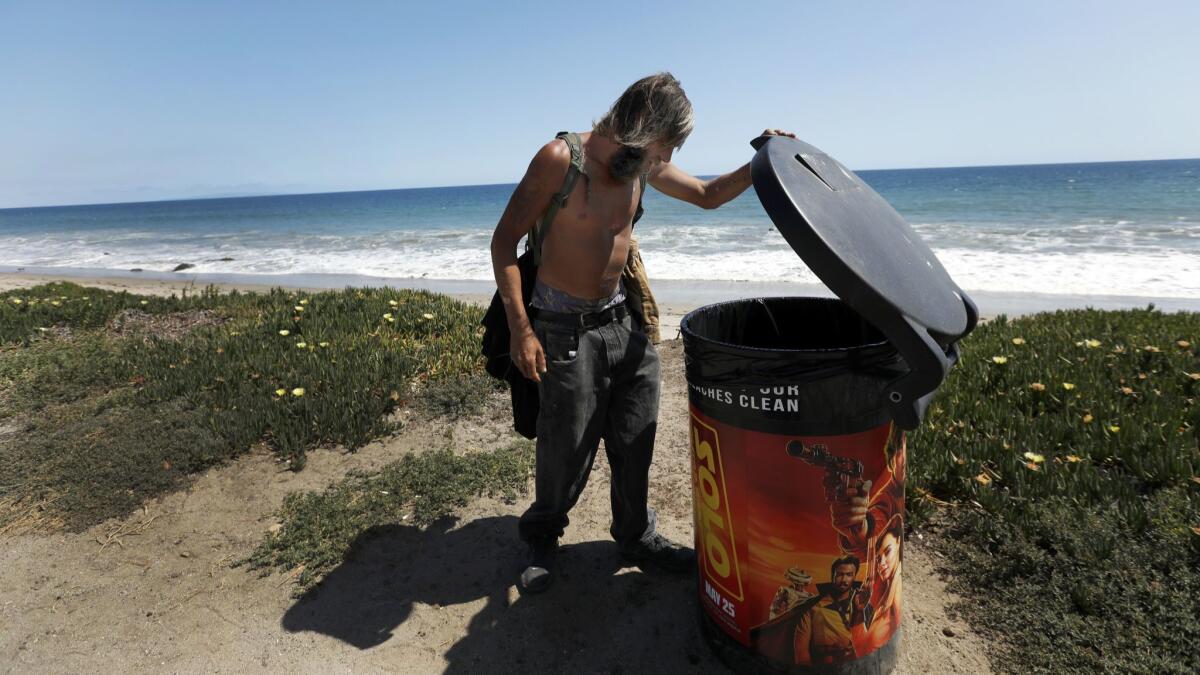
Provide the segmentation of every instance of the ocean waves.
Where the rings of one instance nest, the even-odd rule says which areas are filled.
[[[368,275],[373,277],[489,281],[493,278],[489,250],[492,231],[516,186],[496,185],[444,188],[0,210],[0,266],[168,271],[185,262],[193,273],[260,275],[299,274]],[[1200,297],[1200,159],[1144,162],[876,171],[861,175],[904,216],[964,290],[977,291],[1154,297]],[[778,232],[751,190],[717,210],[703,210],[650,190],[645,199],[646,214],[635,230],[651,278],[687,282],[819,282]]]
[[[12,266],[168,270],[183,262],[194,266],[189,272],[257,274],[354,274],[398,278],[489,280],[493,278],[489,249],[491,231],[473,230],[408,230],[362,235],[276,233],[146,237],[144,233],[84,232],[15,236],[0,235],[0,264]],[[959,226],[953,236],[917,225],[952,277],[966,290],[1163,297],[1200,297],[1200,259],[1195,246],[1172,247],[1137,241],[1152,238],[1143,231],[1127,237],[1117,229],[1089,246],[1071,240],[1075,235],[1041,236],[1012,226],[1010,234]],[[820,283],[769,223],[752,226],[691,226],[649,227],[638,232],[644,259],[652,279]],[[1194,241],[1200,227],[1165,227],[1169,235]]]

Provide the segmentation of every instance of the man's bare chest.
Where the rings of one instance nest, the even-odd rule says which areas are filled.
[[[588,238],[612,238],[629,230],[640,199],[639,188],[636,182],[628,185],[605,185],[595,180],[590,187],[585,179],[581,179],[576,185],[556,217],[553,229],[570,231],[573,235]]]

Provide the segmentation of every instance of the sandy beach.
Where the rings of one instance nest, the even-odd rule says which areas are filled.
[[[508,393],[493,392],[482,415],[450,421],[406,410],[403,431],[350,453],[341,448],[312,449],[305,470],[290,472],[262,447],[201,475],[187,488],[146,502],[140,510],[76,533],[20,534],[6,539],[0,553],[0,626],[0,673],[75,672],[96,669],[133,673],[182,672],[608,673],[640,671],[651,664],[660,673],[729,673],[705,644],[695,618],[695,579],[654,575],[620,564],[608,533],[610,469],[602,451],[581,500],[572,511],[561,560],[563,578],[544,596],[521,597],[514,585],[523,555],[515,524],[529,500],[478,499],[456,512],[457,519],[423,529],[399,522],[326,576],[325,582],[298,598],[292,597],[295,571],[262,577],[229,564],[247,555],[277,525],[280,505],[290,492],[324,489],[353,470],[371,471],[411,453],[449,445],[487,451],[513,442]],[[932,535],[917,533],[906,547],[903,650],[897,673],[988,673],[988,640],[955,614],[938,554],[927,543]],[[690,541],[692,530],[687,394],[681,340],[671,338],[660,345],[664,377],[658,437],[651,474],[650,502],[658,512],[658,530],[677,541]],[[195,289],[187,282],[139,279],[71,279],[98,288],[164,294]],[[45,282],[43,277],[4,275],[2,289]],[[264,286],[228,283],[222,290],[258,291]],[[487,296],[462,294],[463,299],[480,302]]]
[[[406,409],[403,430],[351,453],[340,447],[312,448],[306,469],[292,473],[265,446],[196,475],[187,488],[145,501],[139,511],[75,532],[10,535],[0,557],[0,624],[16,627],[0,633],[0,652],[11,673],[89,670],[100,658],[107,668],[124,672],[464,672],[623,672],[623,663],[655,663],[662,673],[727,672],[705,644],[694,620],[695,590],[692,579],[662,579],[618,564],[609,537],[608,467],[601,452],[588,488],[574,510],[565,543],[563,582],[544,598],[521,597],[513,586],[522,554],[515,523],[528,501],[482,498],[458,510],[455,519],[425,529],[400,523],[329,573],[323,583],[298,599],[292,596],[296,570],[261,577],[229,564],[248,555],[279,522],[280,508],[289,492],[322,490],[354,471],[371,471],[410,454],[447,445],[488,452],[513,441],[507,392],[493,392],[483,413],[452,420]],[[1001,646],[994,635],[962,618],[966,600],[954,593],[938,530],[917,528],[906,542],[903,652],[897,673],[987,673]],[[739,297],[787,294],[801,289],[783,284],[681,284],[655,283],[663,310],[663,393],[650,496],[662,533],[683,542],[692,535],[687,396],[682,343],[674,329],[686,311],[706,303]],[[196,293],[210,283],[222,291],[257,293],[280,287],[317,291],[371,282],[371,278],[318,277],[220,278],[166,273],[24,272],[0,272],[0,291],[64,280],[101,289],[164,296]],[[1024,314],[1063,307],[1092,306],[1187,308],[1194,301],[1065,296],[1003,297],[981,294],[984,313]],[[425,288],[480,305],[491,299],[491,289],[483,282],[388,280],[383,285]],[[0,427],[0,435],[15,433],[16,427]]]

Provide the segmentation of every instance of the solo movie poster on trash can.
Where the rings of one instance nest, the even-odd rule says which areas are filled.
[[[905,445],[903,432],[889,423],[858,433],[833,436],[788,436],[753,431],[723,424],[692,407],[690,426],[699,592],[703,609],[727,634],[771,661],[783,665],[837,664],[866,656],[886,645],[899,628],[904,504]]]

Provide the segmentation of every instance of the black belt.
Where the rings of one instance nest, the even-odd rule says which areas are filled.
[[[621,304],[597,312],[577,313],[564,313],[551,311],[538,308],[530,308],[535,311],[534,319],[563,326],[588,329],[603,326],[614,321],[621,321],[630,315],[627,307]]]

